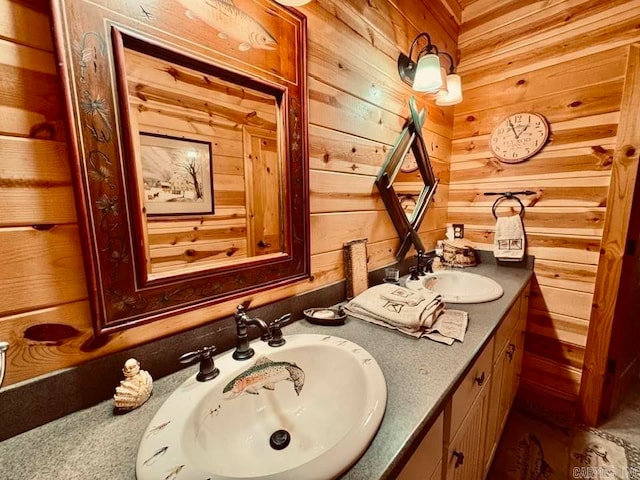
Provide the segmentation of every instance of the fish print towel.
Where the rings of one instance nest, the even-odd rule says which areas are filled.
[[[498,217],[496,224],[496,228],[494,240],[494,255],[496,259],[504,261],[520,261],[524,258],[525,248],[525,240],[524,227],[520,216],[518,215],[503,217]]]
[[[455,340],[463,342],[468,323],[468,312],[456,310],[446,310],[441,295],[425,289],[418,292],[390,284],[382,284],[370,288],[353,299],[343,307],[348,314],[359,319],[388,328],[394,329],[417,338],[426,338],[449,345],[453,344]]]

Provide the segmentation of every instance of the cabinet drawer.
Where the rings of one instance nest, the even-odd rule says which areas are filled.
[[[450,428],[451,436],[455,435],[469,409],[484,387],[489,381],[492,369],[494,344],[494,339],[491,339],[454,393],[452,398],[451,407],[451,424]]]
[[[421,480],[435,478],[440,479],[439,471],[441,467],[443,448],[443,414],[441,413],[423,439],[420,444],[399,475],[397,480]]]
[[[495,346],[493,359],[494,363],[498,358],[503,350],[519,320],[520,298],[512,307],[507,314],[500,325],[494,337],[495,341]]]

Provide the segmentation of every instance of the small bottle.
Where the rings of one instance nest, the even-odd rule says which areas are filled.
[[[435,253],[435,254],[439,256],[443,256],[444,252],[444,247],[443,242],[442,240],[438,240],[436,244]]]

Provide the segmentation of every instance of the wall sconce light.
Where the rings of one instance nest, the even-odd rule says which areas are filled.
[[[416,91],[435,95],[436,104],[441,106],[454,105],[462,101],[461,81],[460,76],[455,73],[455,64],[453,58],[446,52],[440,52],[437,46],[432,43],[428,33],[422,32],[412,41],[408,56],[401,53],[398,59],[398,70],[401,79]],[[428,43],[417,53],[415,62],[412,60],[415,46],[422,37]],[[445,56],[450,62],[449,73],[440,64],[440,56]]]

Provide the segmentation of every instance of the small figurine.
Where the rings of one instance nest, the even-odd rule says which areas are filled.
[[[114,396],[114,400],[116,412],[122,413],[130,411],[140,406],[146,402],[152,393],[153,386],[153,382],[152,378],[148,372],[140,369],[140,363],[135,359],[131,358],[126,361],[122,371],[125,377],[116,388]]]

